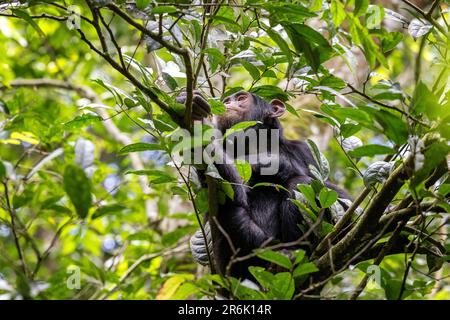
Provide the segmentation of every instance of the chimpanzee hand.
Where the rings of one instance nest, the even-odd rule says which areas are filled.
[[[211,112],[211,108],[206,99],[202,96],[198,90],[193,91],[192,113],[192,120],[197,120],[201,121],[202,119],[207,117]],[[176,99],[176,102],[181,104],[185,104],[186,100],[187,94],[184,90]]]
[[[208,265],[209,261],[208,256],[208,252],[207,252],[205,240],[200,228],[195,233],[190,239],[190,247],[192,255],[195,261],[200,264],[204,266]],[[209,252],[212,256],[213,252],[213,248],[211,232],[210,226],[209,222],[205,222],[204,229],[207,243]]]

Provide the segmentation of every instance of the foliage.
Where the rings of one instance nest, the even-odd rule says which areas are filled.
[[[434,1],[423,9],[406,1],[401,8],[361,0],[227,1],[162,1],[82,0],[64,1],[32,0],[24,1],[0,1],[0,182],[0,298],[72,299],[89,298],[154,299],[177,299],[213,297],[220,288],[227,288],[236,299],[297,299],[322,296],[337,298],[439,298],[448,299],[449,245],[448,235],[449,187],[446,160],[449,152],[450,120],[448,1]],[[326,159],[315,142],[308,141],[318,164],[312,185],[299,185],[294,202],[305,219],[304,231],[311,230],[321,241],[311,254],[300,249],[288,255],[276,248],[259,249],[253,254],[272,263],[277,270],[249,269],[259,285],[199,270],[188,251],[189,239],[214,201],[193,173],[192,168],[174,155],[176,143],[173,139],[183,128],[191,129],[192,93],[196,88],[206,95],[215,115],[226,111],[220,98],[243,89],[267,98],[287,101],[286,129],[297,128],[299,123],[311,123],[324,131],[332,128],[334,135]],[[323,186],[328,175],[356,195],[354,204],[345,212],[336,192]],[[217,200],[233,196],[231,187],[209,166],[207,175],[220,184]],[[245,182],[251,178],[251,168],[247,162],[235,163]],[[336,225],[321,221],[326,208],[330,208]],[[175,99],[182,90],[187,92],[186,105],[177,103]],[[243,123],[230,129],[230,134],[256,124]],[[313,97],[314,105],[301,105],[304,97]],[[343,228],[352,220],[352,228]]]

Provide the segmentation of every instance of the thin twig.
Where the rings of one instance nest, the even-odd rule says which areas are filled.
[[[407,0],[403,0],[404,3],[411,7],[420,14],[426,19],[437,29],[444,35],[448,34],[447,33],[445,29],[432,18],[432,10],[431,10],[427,13],[425,12],[420,8],[414,4]],[[441,0],[435,0],[435,2],[432,7],[433,7]]]
[[[158,257],[163,257],[168,256],[179,253],[187,252],[189,248],[187,244],[183,244],[168,249],[160,252],[150,254],[146,254],[142,256],[131,265],[120,278],[117,284],[113,286],[110,290],[99,298],[100,300],[104,300],[108,298],[112,294],[117,291],[123,282],[143,263],[150,261]]]
[[[381,249],[379,254],[376,258],[373,264],[378,266],[382,261],[393,245],[397,240],[403,227],[406,225],[406,221],[403,221],[399,222],[396,228],[391,236],[388,241],[384,244],[382,249]],[[354,292],[350,298],[350,300],[356,300],[362,292],[366,286],[369,278],[369,275],[366,273]]]
[[[347,86],[355,93],[365,98],[371,102],[376,104],[384,108],[398,112],[417,123],[418,123],[426,127],[429,127],[429,125],[411,115],[407,112],[390,105],[381,102],[360,91],[351,85],[351,84],[347,83]]]
[[[11,223],[11,230],[13,235],[14,241],[23,273],[27,278],[28,276],[28,269],[25,260],[22,247],[21,247],[17,233],[16,226],[16,214],[10,202],[8,184],[7,180],[6,182],[3,182],[4,190],[4,194],[6,201],[7,208],[10,215]]]

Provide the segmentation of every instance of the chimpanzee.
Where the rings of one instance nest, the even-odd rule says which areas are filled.
[[[218,231],[215,239],[215,259],[218,264],[219,272],[224,274],[233,253],[229,243],[230,239],[235,249],[239,249],[238,257],[247,255],[264,244],[279,242],[284,243],[294,241],[300,238],[303,233],[298,225],[303,223],[303,217],[294,203],[288,199],[293,198],[292,191],[296,190],[297,184],[309,184],[315,179],[310,170],[310,165],[318,166],[307,143],[300,141],[287,140],[283,135],[281,125],[278,118],[284,114],[285,106],[283,102],[277,99],[267,102],[255,94],[242,91],[225,98],[223,102],[227,111],[214,119],[215,127],[224,132],[237,123],[245,121],[259,121],[246,131],[252,129],[259,133],[263,129],[271,130],[278,129],[277,143],[278,147],[277,154],[270,154],[278,163],[277,171],[267,175],[262,172],[264,165],[259,162],[251,163],[252,173],[250,180],[245,184],[234,165],[219,163],[215,165],[222,178],[230,182],[234,191],[234,198],[226,200],[224,204],[219,205],[217,219],[222,231]],[[231,264],[231,275],[240,278],[251,278],[247,268],[252,265],[265,265],[258,257]],[[210,114],[211,108],[204,98],[196,91],[193,98],[193,119],[198,120],[204,119]],[[194,256],[198,257],[203,254],[203,264],[205,260],[205,245],[202,237],[197,233],[191,240],[191,245]],[[325,181],[326,187],[336,190],[341,199],[350,199],[346,193],[328,181]],[[259,139],[273,139],[273,135],[257,135]],[[181,94],[176,100],[182,104],[185,100],[185,94]],[[271,185],[280,185],[290,191],[289,193]],[[246,146],[246,153],[251,146],[251,140]],[[252,189],[257,183],[267,183]]]

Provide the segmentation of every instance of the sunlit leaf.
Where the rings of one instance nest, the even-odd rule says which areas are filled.
[[[63,181],[64,189],[69,197],[77,212],[78,216],[82,219],[86,218],[87,215],[92,203],[91,186],[90,182],[85,173],[80,167],[73,165],[67,165],[64,171]]]

